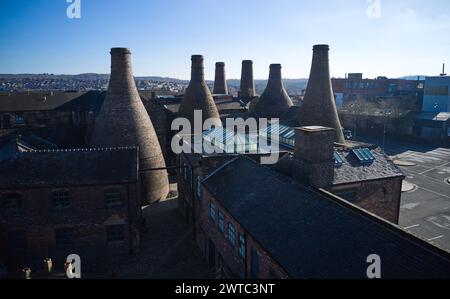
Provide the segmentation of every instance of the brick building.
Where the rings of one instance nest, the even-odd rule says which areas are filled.
[[[69,147],[80,146],[85,146],[95,122],[95,118],[99,111],[104,99],[105,93],[101,91],[90,91],[88,92],[36,92],[5,94],[0,94],[0,132],[3,133],[13,131],[33,130],[38,132],[42,135],[50,135],[45,137],[53,137],[57,142]],[[65,134],[73,136],[60,137]],[[48,128],[52,129],[51,133],[48,132]],[[56,130],[62,132],[57,134]]]
[[[0,162],[0,230],[1,249],[0,256],[13,270],[20,266],[38,264],[45,258],[50,257],[62,265],[68,254],[79,254],[88,268],[91,263],[99,262],[104,258],[133,252],[139,249],[141,216],[138,168],[138,148],[50,150],[20,153],[9,159]]]
[[[367,278],[367,257],[373,254],[380,255],[382,278],[450,278],[450,255],[426,242],[379,218],[375,217],[323,190],[315,191],[284,175],[241,155],[222,165],[202,181],[195,200],[199,206],[196,235],[198,244],[205,257],[216,270],[217,277],[226,278],[355,278],[362,279]]]
[[[323,188],[360,207],[379,216],[386,220],[397,224],[399,219],[402,183],[405,175],[379,147],[373,145],[348,142],[344,145],[335,145],[333,141],[333,131],[322,127],[304,127],[295,129],[295,150],[281,158],[275,167],[279,171],[296,179],[304,182],[316,188]]]
[[[375,79],[367,79],[363,78],[363,74],[349,74],[347,78],[332,78],[333,91],[337,94],[342,94],[343,96],[344,102],[351,102],[359,99],[363,99],[369,101],[374,101],[381,97],[397,97],[413,99],[415,104],[420,106],[420,104],[423,99],[424,81],[420,80],[392,79],[385,77],[378,77]]]

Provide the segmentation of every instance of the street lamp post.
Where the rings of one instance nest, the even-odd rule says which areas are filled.
[[[382,146],[384,152],[385,150],[386,139],[387,127],[387,123],[388,115],[389,117],[392,113],[392,111],[387,109],[382,112],[379,113],[383,115],[384,115],[384,121],[383,138],[383,144]]]

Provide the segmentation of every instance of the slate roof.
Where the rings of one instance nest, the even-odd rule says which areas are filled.
[[[99,112],[101,108],[106,95],[106,91],[89,91],[58,107],[56,110],[63,111],[90,111]]]
[[[133,147],[128,148],[102,149],[47,150],[31,152],[17,153],[13,158],[0,162],[0,189],[15,189],[20,188],[70,186],[91,185],[102,185],[132,182],[137,181],[138,171],[138,149]]]
[[[378,148],[371,149],[371,150],[375,158],[374,162],[367,164],[361,164],[353,153],[349,150],[336,149],[345,162],[340,166],[336,166],[335,169],[333,185],[338,185],[377,180],[392,178],[399,178],[404,177],[403,172],[395,165],[391,159]],[[292,175],[292,168],[294,164],[292,162],[294,158],[292,154],[287,154],[280,158],[278,162],[274,166],[275,169],[284,174],[290,176]]]
[[[407,233],[399,228],[329,195],[314,192],[281,174],[241,156],[221,167],[204,180],[203,185],[266,251],[294,278],[366,278],[367,265],[366,260],[370,254],[378,254],[381,258],[382,278],[450,278],[450,255],[443,251]]]
[[[215,100],[215,103],[219,112],[220,113],[224,111],[234,110],[235,111],[246,111],[246,109],[242,107],[241,106],[239,102],[233,100],[225,99],[217,99],[219,100]],[[173,113],[178,113],[180,107],[180,103],[176,103],[165,104],[166,109]]]
[[[32,92],[10,93],[0,94],[0,112],[13,112],[36,111],[49,111],[53,110],[62,111],[90,111],[99,112],[105,98],[106,91],[96,91],[64,92],[63,91],[49,92],[34,91]],[[151,97],[151,91],[139,91],[141,98],[148,99]]]
[[[46,111],[53,110],[85,94],[86,92],[25,92],[21,93],[1,94],[0,97],[0,112],[12,112],[35,111]]]
[[[404,177],[403,173],[383,151],[379,147],[371,150],[372,154],[374,155],[375,159],[372,163],[364,165],[360,163],[355,155],[351,151],[345,150],[337,150],[345,162],[339,167],[335,167],[335,173],[333,185],[348,184],[348,183],[366,181],[384,179],[398,177]]]

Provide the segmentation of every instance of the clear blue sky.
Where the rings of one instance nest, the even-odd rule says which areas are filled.
[[[303,78],[309,75],[313,44],[326,43],[331,45],[331,70],[333,76],[343,76],[349,72],[363,72],[367,78],[385,74],[392,77],[414,74],[437,75],[443,62],[450,64],[450,0],[381,0],[381,18],[369,18],[367,14],[368,0],[322,0],[318,1],[286,0],[81,0],[81,19],[73,20],[66,17],[67,0],[0,0],[0,73],[40,73],[73,74],[89,72],[109,73],[109,48],[118,46],[131,47],[133,52],[134,74],[167,76],[185,79],[189,78],[191,53],[205,55],[206,77],[212,80],[215,61],[226,61],[228,78],[239,78],[241,59],[254,59],[256,78],[267,78],[269,63],[282,63],[284,78]]]

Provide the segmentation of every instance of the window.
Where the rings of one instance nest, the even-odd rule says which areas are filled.
[[[236,244],[236,233],[235,228],[230,222],[228,225],[228,239],[231,245],[235,246]]]
[[[425,94],[427,95],[434,96],[447,96],[449,93],[449,86],[426,86],[425,90]]]
[[[219,209],[218,214],[218,227],[219,231],[223,234],[224,232],[224,217],[221,211]]]
[[[105,196],[105,201],[106,205],[110,207],[113,206],[120,206],[122,203],[122,189],[120,188],[109,188],[111,189],[106,189],[104,194]]]
[[[71,228],[64,228],[60,229],[56,229],[55,232],[55,237],[56,247],[59,248],[64,248],[73,245],[73,232]]]
[[[4,196],[4,198],[6,206],[6,212],[11,214],[14,215],[21,215],[23,212],[23,205],[22,198],[21,194],[15,193],[13,194],[8,194]]]
[[[241,258],[245,258],[246,254],[246,240],[245,235],[242,235],[242,233],[239,237],[239,254]]]
[[[201,178],[198,176],[197,175],[196,182],[196,190],[197,196],[200,201],[201,198]]]
[[[215,205],[212,201],[210,204],[210,217],[212,222],[214,223],[215,221],[215,210],[216,206]]]
[[[106,227],[107,229],[107,241],[110,242],[116,242],[123,241],[124,239],[124,225],[110,225]]]
[[[53,204],[55,209],[64,209],[69,207],[70,205],[69,192],[67,191],[56,191],[54,192],[53,193]]]
[[[23,114],[16,114],[15,117],[15,123],[19,125],[21,125],[25,123],[24,117]]]
[[[27,247],[26,231],[10,231],[8,234],[8,242],[9,246],[13,249],[26,249]]]

